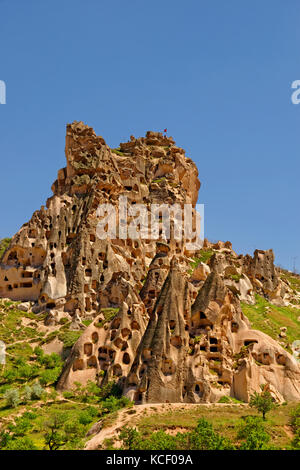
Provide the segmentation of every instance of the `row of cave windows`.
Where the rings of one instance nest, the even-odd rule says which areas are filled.
[[[112,350],[108,350],[108,352],[104,352],[107,348],[99,348],[98,361],[100,366],[102,370],[107,370],[111,363],[114,359],[116,352]],[[170,360],[166,360],[163,361],[161,369],[164,375],[173,375],[176,369],[175,364]],[[73,364],[73,370],[83,370],[85,362],[83,359],[76,359]],[[97,359],[95,355],[88,357],[86,363],[88,367],[98,367]],[[124,352],[122,359],[122,363],[125,365],[129,365],[131,361],[129,353]],[[118,364],[113,365],[113,375],[122,375],[122,367]],[[142,365],[140,369],[139,373],[140,379],[146,371],[146,366]],[[119,371],[116,373],[116,369]]]
[[[22,288],[32,288],[33,286],[33,284],[31,283],[21,283],[20,285],[16,284],[10,285],[12,284],[8,285],[8,291],[12,291],[14,289],[18,289],[19,287]]]
[[[24,264],[28,265],[28,259],[22,263],[19,262],[18,253],[15,251],[11,251],[9,255],[8,256],[7,262],[9,265],[11,261],[19,265]],[[34,264],[36,263],[35,256],[31,251],[29,254],[29,257],[32,257],[31,263]],[[41,254],[38,259],[39,263],[40,265],[46,256],[43,254]]]
[[[50,231],[52,230],[53,226],[53,218],[52,216],[48,216],[48,222],[50,223],[44,224],[44,228],[47,232],[46,237],[49,238],[50,236]],[[28,236],[28,237],[33,239],[38,237],[37,236],[37,230],[32,228],[33,229],[29,229]],[[77,209],[77,206],[73,204],[72,209],[73,214]],[[87,202],[86,204],[85,202],[81,210],[85,210]],[[67,216],[64,216],[64,220],[67,224],[68,220]],[[57,220],[61,219],[59,214],[55,216]],[[73,232],[76,232],[76,228],[74,225],[73,230]],[[58,232],[59,238],[61,237],[61,231]],[[71,230],[69,227],[68,230],[68,234],[69,234]],[[34,246],[34,244],[31,245]]]
[[[99,354],[98,359],[102,369],[106,370],[114,359],[116,351],[110,349],[105,347],[101,347],[97,350]],[[166,375],[172,375],[176,369],[174,364],[172,360],[164,359],[162,366],[162,372]],[[87,361],[87,367],[97,367],[97,361],[95,356],[91,356]],[[150,359],[152,354],[151,350],[147,349],[143,351],[143,357],[146,362]],[[88,355],[92,354],[92,343],[85,343],[85,353]],[[128,353],[124,352],[122,362],[127,366],[130,362],[130,357]],[[279,354],[277,358],[277,363],[283,364],[284,356]],[[82,366],[75,364],[74,369],[75,370],[84,368],[84,361],[80,359]],[[114,375],[122,375],[122,368],[118,364],[113,367],[121,370],[116,374],[114,370]],[[98,334],[95,332],[92,337],[94,343],[98,341]],[[140,370],[139,375],[142,376],[147,366],[143,365]],[[195,385],[195,392],[201,392],[200,385]],[[245,340],[245,346],[256,341],[250,340]],[[225,382],[221,380],[219,382],[222,386]],[[211,338],[211,340],[216,341],[216,338]],[[264,354],[264,356],[268,356],[268,354]]]
[[[21,288],[32,288],[33,286],[32,282],[23,282],[19,284],[16,283],[12,285],[13,284],[9,284],[8,286],[8,290],[11,291],[20,287]],[[24,271],[21,276],[23,278],[33,278],[33,272]],[[4,278],[4,282],[9,282],[9,280],[6,275]],[[35,279],[39,279],[40,277],[39,273],[38,275],[35,275]]]
[[[92,343],[88,343],[84,343],[84,353],[87,355],[91,355],[93,351],[93,347],[92,342],[95,345],[98,341],[99,337],[97,332],[94,332],[91,337]],[[119,337],[115,340],[115,346],[122,350],[128,349],[128,345],[127,341],[123,340]],[[132,335],[132,331],[127,328],[122,328],[121,333],[123,338],[131,339]],[[98,351],[104,354],[108,354],[113,355],[114,351],[104,347],[100,347]],[[131,328],[138,331],[140,328],[138,322],[134,321],[131,324]],[[117,330],[115,329],[111,331],[111,340],[113,341],[117,334]]]
[[[99,353],[98,359],[100,366],[102,370],[106,370],[109,366],[111,362],[112,359],[109,359],[100,354]],[[76,359],[73,364],[73,371],[79,370],[83,370],[85,367],[84,365],[85,363],[83,359]],[[86,365],[87,363],[87,367],[97,367],[97,364],[98,365],[96,356],[90,356],[87,360]],[[123,355],[122,360],[123,364],[126,365],[130,364],[131,359],[129,355],[126,351]],[[120,365],[121,373],[122,375],[122,370]]]
[[[33,272],[25,271],[23,271],[21,277],[24,278],[33,278],[34,274]],[[6,282],[10,282],[9,281],[7,277],[6,275],[4,278],[5,283]]]
[[[193,392],[201,398],[204,394],[204,388],[202,383],[197,383],[193,385],[193,386],[189,391]],[[139,389],[135,394],[134,398],[135,402],[142,402],[143,400],[143,395],[144,395]],[[223,386],[226,384],[229,384],[229,382],[220,380],[217,383]],[[185,396],[187,392],[187,388],[185,385],[183,388],[183,396]],[[166,403],[168,403],[168,400],[166,400]]]

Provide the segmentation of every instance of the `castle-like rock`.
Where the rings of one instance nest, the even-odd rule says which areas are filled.
[[[172,139],[157,132],[147,132],[145,137],[136,139],[132,136],[129,142],[121,143],[119,149],[112,149],[89,127],[79,121],[67,126],[66,149],[67,167],[60,170],[52,187],[53,195],[14,236],[0,263],[0,296],[21,301],[30,301],[33,313],[46,312],[45,325],[54,326],[65,318],[71,322],[73,328],[84,330],[68,357],[58,384],[59,389],[73,388],[74,382],[87,383],[88,379],[102,385],[111,380],[117,381],[125,394],[137,403],[154,402],[214,402],[226,394],[248,402],[251,393],[265,384],[278,401],[300,401],[300,368],[298,362],[277,342],[265,334],[251,329],[249,322],[241,310],[240,301],[255,303],[254,294],[258,293],[277,305],[288,305],[293,295],[291,288],[279,278],[272,251],[256,250],[253,257],[235,254],[230,242],[211,243],[205,240],[202,249],[191,250],[184,238],[181,242],[171,235],[167,239],[161,231],[156,238],[99,238],[97,232],[99,204],[108,204],[117,207],[120,196],[126,196],[132,206],[142,204],[148,208],[154,204],[184,205],[190,203],[195,210],[200,185],[196,165]],[[201,262],[193,262],[209,252],[213,255]],[[90,320],[90,325],[85,327],[83,320]],[[126,225],[132,221],[129,215]]]

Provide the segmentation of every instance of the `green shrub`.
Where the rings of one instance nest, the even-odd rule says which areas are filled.
[[[17,370],[15,369],[7,369],[3,374],[3,378],[9,383],[15,382],[17,378]]]
[[[300,450],[300,405],[299,405],[292,411],[290,419],[290,424],[292,428],[294,433],[294,437],[291,444],[292,448],[295,449]]]
[[[86,411],[87,411],[87,412],[90,416],[94,418],[94,417],[98,416],[99,412],[97,408],[93,406],[89,406]]]
[[[56,367],[62,367],[63,363],[62,359],[61,358],[58,354],[54,353],[47,355],[42,352],[42,354],[37,355],[37,360],[40,364],[45,366],[45,368],[50,369],[52,369]]]
[[[0,240],[0,261],[4,253],[10,244],[11,240],[11,238],[5,238]]]
[[[227,396],[223,396],[219,399],[218,403],[230,403],[231,401],[229,397]]]
[[[34,443],[30,438],[25,436],[20,438],[16,439],[9,440],[9,441],[6,447],[6,450],[37,450],[37,448]]]
[[[93,417],[86,411],[84,411],[79,414],[79,423],[83,425],[86,425],[92,422],[93,421]]]
[[[53,369],[48,369],[42,372],[39,379],[41,384],[45,386],[48,385],[55,383],[59,377],[61,373],[61,367],[57,367]]]
[[[266,413],[268,412],[275,407],[275,404],[273,399],[269,391],[267,389],[266,391],[262,391],[260,394],[256,392],[252,395],[250,397],[250,401],[249,403],[250,407],[255,407],[258,411],[262,413],[263,420],[267,419],[266,418]]]
[[[122,389],[113,381],[111,381],[107,383],[107,384],[100,388],[98,386],[94,387],[95,384],[94,384],[90,382],[88,385],[88,389],[90,393],[93,393],[98,396],[102,400],[104,400],[109,397],[112,396],[119,398],[122,396]]]
[[[177,433],[176,435],[172,436],[162,430],[153,433],[148,437],[143,436],[140,432],[132,428],[124,428],[120,434],[120,438],[123,442],[123,448],[131,450],[230,450],[234,449],[233,444],[227,439],[216,433],[209,422],[202,418],[198,422],[197,427],[192,431],[185,433]]]
[[[43,389],[40,383],[35,383],[36,384],[33,384],[31,389],[32,391],[32,395],[31,397],[34,401],[36,398],[36,400],[40,399],[43,393]]]
[[[77,341],[81,335],[82,333],[82,331],[63,331],[58,334],[58,339],[62,341],[64,344],[64,348],[71,348]]]
[[[25,401],[34,400],[39,400],[42,396],[44,390],[43,389],[40,383],[36,383],[31,386],[31,387],[27,385],[24,390],[24,397]]]
[[[214,253],[212,250],[208,250],[202,249],[201,251],[200,249],[198,256],[194,257],[193,258],[194,261],[190,263],[192,269],[194,269],[202,262],[206,264]]]
[[[6,405],[11,408],[11,407],[15,407],[14,408],[18,406],[21,400],[20,399],[19,391],[16,389],[9,389],[5,392],[4,397],[5,401],[6,399]]]
[[[195,336],[194,339],[194,344],[197,344],[201,342],[202,335],[198,335],[200,336]]]
[[[63,397],[67,399],[71,399],[74,398],[74,393],[70,391],[64,391],[63,393]]]
[[[7,427],[11,433],[13,438],[23,436],[28,433],[32,427],[32,423],[28,418],[23,416],[15,419],[15,424],[11,424]]]
[[[39,372],[39,368],[37,366],[28,364],[26,364],[19,367],[18,366],[17,373],[17,377],[18,377],[24,380],[26,379],[27,380],[31,379],[37,376]]]
[[[229,396],[223,396],[219,399],[218,403],[241,403],[241,401],[233,397]]]
[[[211,423],[202,417],[198,422],[195,430],[191,432],[188,438],[189,444],[188,448],[191,450],[233,450],[234,448],[233,444],[227,439],[214,431]]]
[[[117,411],[122,408],[125,407],[132,405],[132,402],[126,397],[122,396],[121,398],[116,398],[115,396],[111,396],[107,398],[101,403],[102,411],[104,414],[111,413]]]
[[[239,427],[237,438],[246,440],[240,445],[240,450],[265,450],[269,449],[268,444],[270,440],[270,437],[267,433],[263,424],[263,420],[259,417],[253,416],[247,416],[244,420]]]
[[[25,385],[24,394],[24,400],[27,402],[31,400],[32,395],[32,391],[31,387],[27,385],[26,387]]]
[[[32,420],[36,419],[38,416],[38,414],[34,412],[30,411],[26,411],[22,416],[24,418],[26,418]]]
[[[120,156],[123,156],[124,154],[124,153],[120,151],[120,147],[112,149],[111,150],[112,152]]]

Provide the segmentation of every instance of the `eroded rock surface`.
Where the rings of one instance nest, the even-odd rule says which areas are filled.
[[[280,279],[272,251],[256,250],[253,257],[235,254],[230,242],[211,243],[206,239],[202,249],[188,250],[186,240],[178,241],[171,234],[168,238],[160,230],[157,238],[120,239],[116,236],[103,240],[99,239],[97,231],[99,205],[107,203],[117,206],[120,196],[127,197],[132,206],[158,204],[196,204],[200,185],[196,166],[175,143],[173,139],[156,132],[149,132],[142,138],[132,138],[117,149],[110,149],[102,138],[80,121],[67,126],[66,149],[67,167],[60,170],[52,187],[53,195],[14,236],[0,263],[0,296],[25,302],[19,309],[46,312],[45,327],[53,327],[67,317],[73,330],[84,330],[67,359],[58,384],[59,389],[73,388],[75,382],[87,383],[90,379],[102,385],[111,380],[117,381],[126,395],[138,403],[169,402],[217,402],[221,396],[231,395],[247,402],[251,393],[266,384],[277,401],[300,400],[300,371],[298,362],[275,341],[263,333],[253,330],[241,309],[240,300],[254,305],[256,292],[277,305],[288,305],[294,294],[288,283]],[[132,214],[123,223],[130,227]],[[92,322],[86,328],[84,320]]]

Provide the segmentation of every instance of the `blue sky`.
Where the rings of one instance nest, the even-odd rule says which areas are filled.
[[[0,237],[12,236],[48,198],[58,169],[65,166],[64,143],[66,122],[81,120],[90,125],[114,148],[131,135],[142,136],[148,130],[161,130],[167,127],[168,132],[197,164],[202,185],[198,201],[205,204],[206,237],[213,240],[230,240],[237,252],[252,253],[255,248],[274,248],[277,263],[291,269],[295,258],[296,268],[300,269],[299,173],[300,106],[291,103],[291,83],[300,78],[300,0],[153,0],[149,2],[141,0],[50,0],[0,0],[0,40],[1,48],[0,79],[7,83],[7,105],[0,105],[0,145],[1,167],[0,204]]]

